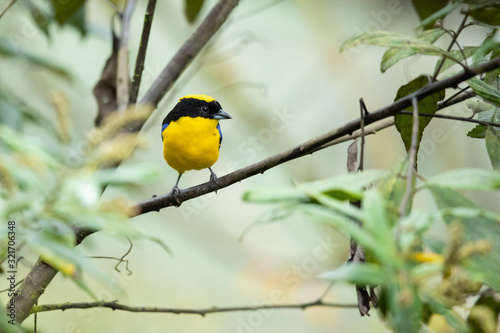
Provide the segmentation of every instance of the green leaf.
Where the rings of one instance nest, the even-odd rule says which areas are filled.
[[[500,172],[480,169],[458,169],[454,170],[448,171],[427,179],[424,186],[427,187],[440,187],[460,189],[490,190],[492,190],[500,188]]]
[[[489,255],[482,256],[476,255],[473,260],[468,260],[464,267],[472,273],[478,279],[485,282],[494,289],[500,288],[500,234],[499,221],[495,219],[490,219],[486,214],[470,215],[461,218],[459,214],[455,215],[444,215],[443,218],[447,224],[454,222],[460,222],[464,229],[463,232],[466,242],[482,240],[487,240],[492,244],[493,248]],[[477,210],[481,210],[477,205],[454,190],[438,187],[430,187],[431,193],[437,205],[442,211],[451,208],[467,208]]]
[[[485,100],[498,106],[500,106],[500,92],[496,89],[475,77],[466,81],[470,87],[477,95],[481,97]]]
[[[363,198],[362,205],[362,209],[364,214],[364,218],[362,222],[363,228],[376,240],[379,245],[379,251],[384,252],[384,264],[388,265],[397,266],[398,264],[398,257],[396,245],[393,233],[393,229],[386,216],[386,208],[387,204],[383,199],[380,193],[377,189],[371,189],[366,192]]]
[[[413,123],[413,115],[403,115],[399,114],[395,116],[395,124],[397,129],[400,134],[407,151],[410,149]],[[445,98],[445,92],[444,91],[437,92],[429,96],[418,102],[418,109],[419,113],[423,113],[434,114],[437,110],[438,106],[437,103]],[[396,101],[406,96],[407,96],[423,87],[428,83],[428,77],[422,75],[400,87],[394,100]],[[419,149],[424,130],[430,122],[432,118],[430,117],[419,117],[419,126],[417,148],[417,154]],[[404,110],[412,111],[414,107],[410,107]]]
[[[344,265],[334,270],[328,271],[321,274],[318,277],[332,283],[345,282],[357,285],[369,285],[373,286],[380,285],[384,285],[391,282],[391,276],[383,266],[368,263],[360,264],[353,263]]]
[[[462,61],[471,57],[475,54],[477,53],[480,48],[479,47],[475,47],[465,46],[462,51],[458,50],[451,50],[450,52],[453,56],[455,58],[461,61]],[[454,60],[446,58],[443,63],[440,70],[442,72],[457,64]],[[435,67],[434,72],[437,70],[440,65],[441,61],[441,59],[439,59],[436,63]]]
[[[413,49],[409,49],[389,48],[384,54],[382,58],[381,65],[381,72],[383,73],[389,68],[398,62],[403,59],[411,56],[417,54],[417,50]],[[441,37],[445,32],[443,29],[434,29],[425,31],[418,35],[418,39],[427,42],[431,44]]]
[[[398,283],[392,283],[382,287],[380,294],[380,308],[386,310],[387,321],[393,332],[420,332],[422,313],[422,302],[415,286],[403,282],[404,280],[400,278]]]
[[[498,78],[500,74],[500,68],[498,68],[494,70],[486,73],[484,77],[484,81],[485,83],[490,85],[495,82]],[[495,44],[498,46],[492,51],[491,58],[492,59],[494,59],[500,57],[500,49],[499,44]]]
[[[477,125],[467,133],[467,136],[472,137],[470,138],[484,139],[486,135],[487,126],[486,126],[479,124]]]
[[[460,315],[456,313],[456,312],[445,305],[437,301],[433,298],[424,299],[429,306],[432,312],[443,316],[448,324],[455,329],[455,332],[460,333],[468,333],[469,331],[465,322]]]
[[[200,12],[204,2],[204,0],[185,0],[185,14],[187,19],[189,23],[193,23],[197,17],[199,13]]]
[[[496,26],[500,25],[500,4],[496,1],[489,1],[485,4],[475,5],[470,5],[469,10],[469,15],[476,20],[487,24],[492,26]]]
[[[419,17],[420,21],[424,21],[427,18],[434,14],[448,5],[448,0],[412,0],[413,6]],[[424,30],[432,29],[435,19],[430,21],[424,25]]]
[[[500,129],[496,127],[488,126],[486,133],[485,139],[486,147],[492,166],[496,170],[500,170]]]
[[[360,45],[373,45],[391,48],[411,50],[415,50],[415,53],[426,55],[436,55],[454,59],[457,63],[459,60],[454,58],[450,53],[440,48],[420,39],[397,33],[386,31],[374,31],[372,32],[366,32],[359,34],[347,39],[340,47],[340,51]]]
[[[487,55],[491,52],[495,50],[497,51],[500,49],[500,45],[497,40],[497,37],[494,31],[491,34],[490,32],[481,44],[480,47],[477,52],[473,55],[472,59],[472,63],[475,64],[479,63],[485,60]]]
[[[52,4],[54,11],[54,19],[61,25],[66,23],[84,4],[86,0],[74,0],[68,1],[52,0]]]
[[[293,207],[298,212],[300,212],[319,218],[324,222],[334,227],[340,231],[352,237],[355,241],[383,261],[385,253],[384,251],[379,251],[380,247],[376,240],[364,230],[357,225],[354,220],[344,215],[323,206],[315,204],[300,204]]]
[[[419,27],[424,27],[424,29],[428,29],[425,27],[432,27],[433,23],[437,20],[442,18],[447,15],[455,9],[462,1],[454,1],[430,15],[428,16],[420,22]],[[420,0],[413,0],[413,2],[420,2]],[[424,2],[426,3],[431,1],[428,0]]]

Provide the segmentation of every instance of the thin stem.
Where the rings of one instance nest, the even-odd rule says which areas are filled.
[[[360,122],[361,128],[361,144],[360,159],[359,166],[358,170],[364,170],[364,156],[365,136],[365,125],[364,120],[365,114],[367,114],[368,113],[363,99],[361,97],[360,102],[360,116],[361,124]]]
[[[145,14],[143,28],[140,43],[136,60],[134,73],[131,84],[129,100],[129,104],[135,104],[137,100],[144,68],[145,58],[149,40],[151,29],[155,11],[156,5],[157,0],[149,0],[147,6]]]
[[[410,201],[413,190],[413,185],[414,173],[416,162],[416,156],[418,141],[419,123],[418,100],[416,96],[412,100],[413,109],[412,113],[413,117],[411,141],[410,148],[408,154],[409,163],[408,164],[406,189],[399,208],[399,217],[405,216],[408,205]]]
[[[0,20],[4,15],[14,4],[17,0],[11,0],[9,4],[6,7],[0,14]]]
[[[485,126],[500,127],[500,124],[486,121],[476,120],[478,119],[467,118],[449,115],[437,114],[417,113],[420,115],[418,116],[426,117],[430,117],[437,118],[454,120],[480,124]],[[405,114],[409,115],[413,114],[412,112],[408,111],[401,111],[400,114]]]
[[[58,310],[81,309],[96,308],[96,307],[133,312],[165,313],[180,314],[193,314],[203,316],[209,314],[226,312],[249,311],[256,311],[266,309],[298,309],[303,310],[310,307],[323,307],[346,308],[354,308],[358,306],[355,304],[348,304],[324,302],[320,299],[310,302],[291,304],[269,304],[253,306],[225,307],[212,307],[198,310],[194,309],[168,308],[154,307],[132,306],[121,304],[116,301],[106,302],[103,301],[99,302],[65,303],[38,305],[33,307],[30,313],[35,313]]]
[[[449,52],[455,43],[459,35],[466,26],[467,28],[466,22],[469,16],[468,14],[464,14],[464,17],[459,27],[456,32],[452,37],[452,40],[450,44],[447,49],[448,53]],[[440,72],[442,67],[444,64],[446,58],[447,57],[443,56],[440,62],[433,75],[432,80],[433,81],[435,81]],[[464,65],[460,63],[462,66]],[[466,68],[467,67],[463,68],[466,69]]]

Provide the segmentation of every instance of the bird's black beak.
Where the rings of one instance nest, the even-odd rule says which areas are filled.
[[[218,113],[214,115],[214,117],[212,118],[221,120],[224,119],[232,119],[232,117],[227,113],[221,109],[220,109]]]

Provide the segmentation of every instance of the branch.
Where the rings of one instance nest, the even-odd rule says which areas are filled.
[[[6,7],[0,14],[0,20],[6,12],[12,7],[17,0],[11,0],[9,4]]]
[[[329,132],[307,141],[293,148],[269,157],[256,163],[235,171],[220,178],[215,182],[208,182],[183,190],[176,196],[168,194],[154,197],[146,201],[136,204],[134,211],[138,215],[153,211],[158,211],[163,208],[178,204],[182,202],[226,187],[260,173],[262,173],[276,166],[297,158],[310,154],[334,140],[350,135],[361,127],[361,119],[357,119],[347,123],[340,127]],[[364,119],[364,124],[368,125],[385,118],[391,117],[412,105],[412,99],[420,100],[434,93],[451,87],[455,87],[460,83],[473,77],[479,74],[485,73],[500,67],[500,57],[494,59],[463,71],[458,74],[445,79],[441,81],[432,82],[415,92],[402,98],[387,106],[367,114]]]
[[[252,306],[228,307],[214,307],[196,310],[192,309],[168,308],[133,306],[121,304],[116,301],[106,302],[103,301],[99,302],[66,303],[39,305],[33,307],[31,313],[35,313],[58,310],[77,309],[85,309],[98,307],[103,308],[109,308],[113,310],[119,310],[131,312],[167,313],[178,314],[193,314],[203,316],[209,314],[226,312],[249,311],[256,311],[266,309],[299,309],[303,310],[312,307],[324,307],[347,308],[356,308],[357,304],[345,304],[325,302],[320,299],[315,301],[295,304],[271,304]]]
[[[457,40],[457,39],[459,35],[465,27],[468,27],[465,24],[469,16],[468,14],[465,14],[463,19],[459,27],[455,33],[452,37],[452,40],[450,44],[447,49],[447,52],[449,52]],[[432,80],[433,81],[435,81],[440,72],[442,67],[444,64],[446,58],[447,57],[443,56],[440,62],[433,75]],[[463,66],[463,64],[459,63],[459,64]],[[464,56],[464,60],[466,60],[465,58]]]
[[[474,123],[480,124],[485,126],[500,127],[500,124],[486,121],[477,120],[477,119],[461,117],[449,115],[439,114],[418,113],[419,116],[426,117],[430,117],[443,119],[447,119],[460,121]],[[409,111],[401,111],[400,114],[405,114],[412,115],[413,113]]]
[[[139,91],[144,67],[145,59],[151,28],[156,6],[156,0],[149,0],[148,3],[145,14],[143,28],[140,43],[136,60],[134,73],[131,84],[129,100],[129,104],[134,104],[136,103]]]
[[[116,79],[117,81],[116,85],[117,89],[116,91],[117,97],[118,110],[124,110],[128,104],[130,79],[129,74],[129,58],[128,45],[130,25],[130,20],[133,13],[137,0],[128,0],[121,18],[122,19],[121,30],[118,53],[117,64],[117,75]]]
[[[239,0],[220,0],[213,8],[206,18],[179,50],[157,78],[141,100],[139,104],[152,104],[156,106],[168,91],[181,74],[203,47],[218,30],[227,19],[229,15],[239,2]]]

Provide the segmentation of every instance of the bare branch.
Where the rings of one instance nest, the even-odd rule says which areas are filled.
[[[239,0],[219,0],[205,19],[174,56],[155,81],[140,102],[140,104],[150,104],[157,106],[161,100],[184,70],[227,19],[229,15],[239,2]]]
[[[129,100],[129,104],[134,104],[136,103],[139,91],[144,67],[145,59],[148,43],[156,6],[156,0],[149,0],[148,3],[145,14],[143,28],[140,43],[136,60],[134,73],[131,84]]]
[[[0,20],[4,15],[14,4],[17,0],[11,0],[10,2],[2,12],[0,12]]]
[[[33,307],[31,313],[35,313],[58,310],[79,309],[84,309],[100,307],[103,308],[109,308],[113,310],[119,310],[131,312],[167,313],[176,314],[191,314],[203,316],[209,314],[226,312],[255,311],[266,309],[295,309],[304,310],[311,307],[351,308],[356,308],[357,304],[347,304],[324,302],[320,299],[316,300],[317,301],[293,304],[270,304],[251,306],[229,307],[214,307],[196,310],[194,309],[168,308],[154,307],[132,306],[121,304],[116,301],[104,302],[66,303],[39,305]]]

